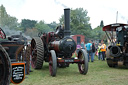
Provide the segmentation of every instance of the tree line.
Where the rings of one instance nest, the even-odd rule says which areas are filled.
[[[55,30],[57,26],[65,24],[64,23],[64,15],[61,15],[60,20],[59,18],[59,23],[57,23],[54,21],[48,24],[46,24],[44,20],[39,21],[27,19],[22,19],[20,23],[18,23],[18,19],[16,17],[8,15],[5,8],[2,4],[0,7],[0,27],[5,30],[8,29],[13,30],[20,31],[32,37],[37,36],[39,32],[48,32],[53,31]],[[84,8],[77,8],[75,9],[71,9],[70,16],[70,24],[71,34],[73,35],[77,34],[81,34],[85,36],[85,38],[92,39],[102,39],[104,34],[103,30],[102,32],[102,28],[104,25],[103,20],[100,22],[99,23],[96,28],[92,29],[91,27],[91,23],[89,23],[90,19],[90,17],[88,15],[88,11],[83,9]]]

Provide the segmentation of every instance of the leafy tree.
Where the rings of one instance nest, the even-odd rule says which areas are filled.
[[[8,19],[9,23],[8,21],[7,26],[11,29],[15,29],[15,31],[18,27],[18,21],[17,23],[18,19],[15,17],[11,17],[11,15]]]
[[[15,17],[13,17],[7,14],[5,7],[2,5],[0,7],[0,26],[3,28],[16,29],[17,29],[18,23],[17,21],[19,20]]]
[[[92,35],[94,39],[101,39],[103,35],[101,35],[105,33],[103,32],[101,27],[99,26],[96,27],[96,28],[91,31],[93,32]]]
[[[38,21],[26,19],[22,19],[21,26],[24,30],[25,32],[27,28],[34,28],[37,22]]]
[[[100,25],[96,27],[96,28],[91,31],[91,35],[92,39],[99,40],[107,39],[106,38],[106,36],[104,31],[102,31],[102,29],[104,26],[103,19],[100,23]]]
[[[85,10],[82,8],[76,8],[75,10],[71,9],[70,18],[70,24],[71,30],[71,34],[82,34],[89,37],[91,34],[90,30],[91,32],[91,26],[89,22],[90,19],[91,18],[86,15],[88,14],[87,10]],[[59,18],[60,24],[64,24],[64,15],[62,15],[60,19]]]
[[[52,23],[48,24],[47,25],[51,28],[55,30],[58,25],[54,20]]]
[[[33,28],[31,29],[26,29],[25,34],[25,35],[33,37],[37,37],[38,36],[38,32],[39,32],[37,29]]]
[[[40,32],[46,32],[53,31],[53,29],[51,29],[47,24],[46,25],[44,21],[41,21],[35,25],[35,29],[36,27],[39,31]]]

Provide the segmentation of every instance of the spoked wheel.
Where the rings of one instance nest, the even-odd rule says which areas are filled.
[[[26,47],[25,57],[26,59],[26,66],[27,74],[29,74],[30,68],[30,63],[31,55],[30,57],[31,53],[31,46],[29,45],[27,46]]]
[[[50,75],[54,77],[55,75],[56,77],[57,67],[57,62],[56,55],[54,50],[52,50],[50,51],[49,60],[49,67]]]
[[[88,60],[87,53],[84,49],[80,49],[78,53],[78,59],[82,60],[81,61],[81,63],[78,63],[78,68],[80,73],[85,75],[86,73],[87,75],[88,69]]]
[[[0,44],[0,85],[9,85],[11,77],[12,68],[11,67],[11,62],[9,57],[7,53]]]
[[[0,38],[5,39],[6,37],[6,35],[2,29],[0,27]]]
[[[38,37],[36,37],[32,39],[31,44],[31,53],[32,59],[32,63],[31,63],[33,68],[37,69],[41,69],[43,64],[44,56],[44,46],[43,41]]]

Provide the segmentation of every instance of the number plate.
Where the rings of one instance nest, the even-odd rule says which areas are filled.
[[[74,59],[66,59],[63,61],[68,62],[74,62]]]

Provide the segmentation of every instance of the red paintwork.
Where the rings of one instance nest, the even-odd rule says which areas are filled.
[[[116,28],[122,26],[128,26],[128,24],[116,23],[108,25],[107,25],[102,28],[103,31],[116,31]]]
[[[77,44],[77,37],[81,37],[81,42],[79,43],[84,42],[85,44],[85,36],[83,35],[73,35],[72,37]]]
[[[78,63],[82,61],[79,59],[74,59],[74,62],[66,62],[69,63]],[[65,59],[57,59],[57,62],[60,63],[65,63]],[[70,58],[69,59],[70,61]],[[66,60],[67,60],[67,59],[66,58]]]

